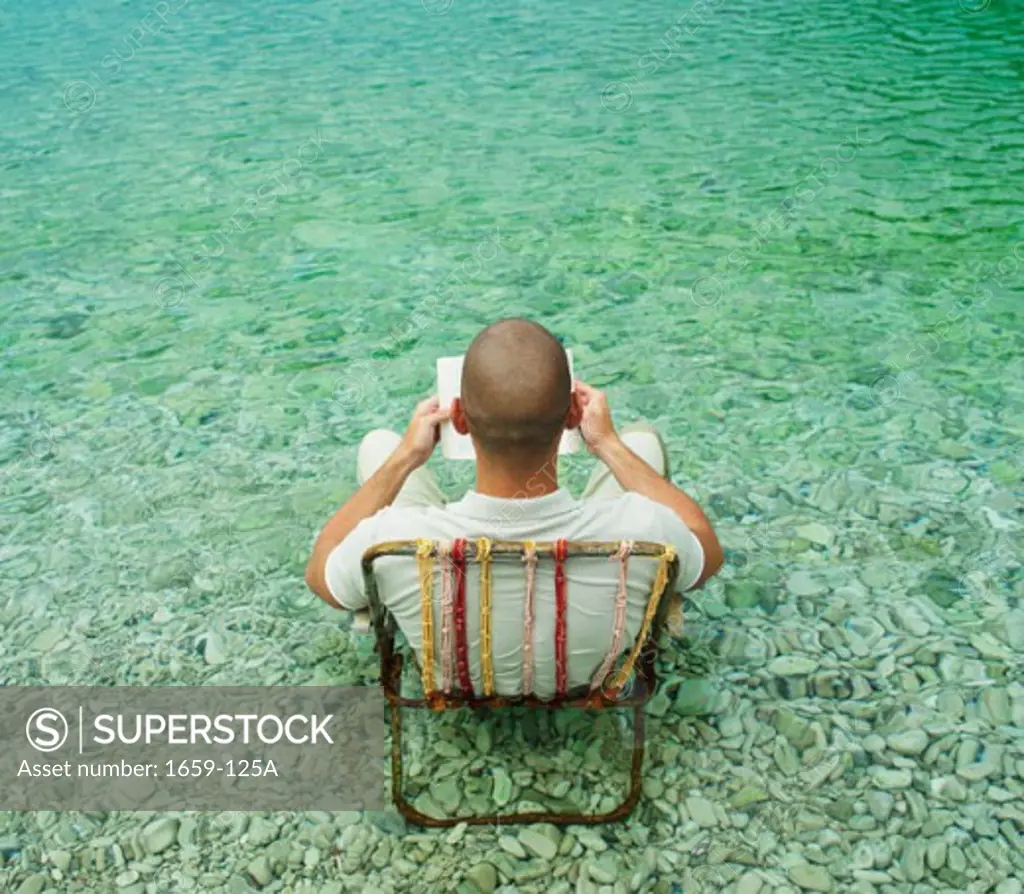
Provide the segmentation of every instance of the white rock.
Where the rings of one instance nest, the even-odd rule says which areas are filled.
[[[545,861],[552,861],[557,856],[557,847],[548,836],[531,828],[525,828],[519,832],[518,840],[526,849]]]
[[[718,826],[718,819],[712,802],[700,796],[691,796],[686,798],[685,803],[687,811],[691,818],[702,828],[712,828]]]
[[[874,782],[880,789],[891,790],[904,789],[909,787],[913,780],[912,774],[909,770],[885,768],[876,765],[871,767],[869,771]]]
[[[929,736],[921,729],[911,729],[903,732],[893,734],[886,737],[886,742],[889,748],[902,755],[915,756],[921,754],[929,745]]]
[[[780,656],[769,663],[766,670],[777,676],[803,676],[811,673],[818,668],[819,664],[817,660],[803,656]]]
[[[491,894],[494,890],[497,884],[497,872],[495,868],[492,864],[484,862],[478,864],[470,869],[466,874],[466,878],[483,894]]]
[[[247,872],[257,884],[261,887],[268,885],[273,880],[273,875],[266,855],[260,855],[250,861],[247,867]]]
[[[498,839],[499,846],[505,851],[518,859],[525,859],[527,855],[525,850],[518,840],[512,836],[504,835]]]
[[[790,880],[805,890],[820,892],[831,892],[833,888],[833,879],[825,868],[807,863],[798,863],[788,868],[788,875]]]
[[[148,854],[159,854],[176,842],[179,824],[178,817],[162,817],[148,824],[142,832],[142,842]]]
[[[802,571],[796,571],[788,577],[787,584],[787,588],[790,593],[796,596],[813,596],[824,592],[828,589],[824,583],[807,573]]]
[[[752,872],[748,872],[738,879],[736,886],[736,894],[758,894],[762,889],[762,880],[760,876]]]
[[[207,664],[212,665],[218,665],[225,662],[227,658],[222,638],[216,632],[209,632],[205,638],[203,646],[203,657]]]
[[[795,529],[795,533],[799,536],[813,543],[827,547],[831,546],[835,539],[834,533],[828,528],[822,524],[817,522],[813,522],[805,525],[799,526]]]

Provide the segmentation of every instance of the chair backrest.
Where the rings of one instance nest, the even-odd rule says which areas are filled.
[[[363,572],[381,659],[381,682],[390,699],[409,706],[444,707],[512,704],[621,705],[629,701],[619,696],[625,684],[636,673],[642,673],[648,683],[640,696],[645,699],[654,692],[653,648],[669,602],[661,597],[672,590],[678,571],[678,559],[673,547],[646,541],[571,541],[535,542],[461,538],[447,543],[423,539],[385,542],[369,548],[362,557]],[[572,697],[568,690],[567,619],[568,598],[565,559],[580,556],[614,559],[619,561],[619,585],[612,622],[612,642],[585,695]],[[372,563],[383,556],[415,556],[420,580],[422,644],[419,668],[425,699],[405,699],[400,696],[400,662],[394,648],[395,620],[380,600]],[[493,561],[520,561],[526,578],[526,600],[523,625],[523,696],[509,699],[495,694],[491,636],[492,568]],[[533,695],[533,671],[535,636],[534,611],[536,568],[541,559],[552,559],[555,566],[555,698],[540,700]],[[629,559],[634,556],[659,560],[639,632],[622,662],[626,611],[626,576]],[[466,630],[466,579],[468,563],[479,565],[480,665],[483,691],[475,692],[470,677]],[[435,562],[440,564],[442,590],[440,618],[435,618],[434,581]],[[440,655],[436,657],[434,630],[440,624]]]

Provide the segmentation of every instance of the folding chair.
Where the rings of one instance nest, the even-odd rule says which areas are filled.
[[[392,796],[397,809],[409,822],[434,827],[501,822],[572,824],[595,824],[620,820],[630,815],[641,794],[644,750],[644,705],[655,692],[657,681],[655,671],[656,645],[670,601],[661,597],[673,591],[679,563],[674,548],[653,542],[523,542],[481,539],[474,541],[459,539],[447,545],[423,540],[389,541],[372,546],[362,556],[362,567],[381,664],[381,684],[389,704],[392,734]],[[633,745],[628,794],[613,810],[597,814],[540,811],[437,818],[416,809],[403,793],[402,738],[402,708],[504,708],[514,706],[549,709],[572,708],[598,709],[633,708]],[[619,558],[622,581],[629,556],[659,559],[641,628],[630,648],[620,638],[625,616],[625,588],[621,585],[616,604],[616,635],[589,691],[567,692],[566,620],[568,599],[565,566],[567,557]],[[534,635],[532,621],[536,569],[539,559],[552,559],[555,564],[555,642],[556,695],[549,699],[538,698],[528,689],[527,694],[509,698],[494,693],[491,645],[491,567],[494,561],[522,562],[527,580],[524,628],[524,662],[532,668]],[[419,667],[425,697],[411,699],[400,694],[404,655],[395,647],[396,622],[379,597],[372,563],[384,556],[415,557],[419,567],[423,642]],[[470,678],[465,633],[465,571],[471,562],[480,568],[480,660],[483,692],[475,692]],[[439,559],[451,585],[442,596],[440,662],[434,658],[434,563]],[[644,683],[624,689],[630,680]]]

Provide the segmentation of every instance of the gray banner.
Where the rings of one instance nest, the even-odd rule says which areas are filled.
[[[385,793],[385,700],[380,690],[372,687],[30,687],[0,686],[0,810],[383,810]]]

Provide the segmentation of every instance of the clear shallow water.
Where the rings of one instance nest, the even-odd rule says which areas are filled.
[[[573,344],[580,374],[608,390],[619,420],[645,416],[663,427],[678,477],[709,509],[730,552],[730,569],[692,602],[689,633],[713,698],[705,728],[685,718],[693,656],[676,649],[666,657],[672,709],[655,722],[649,771],[665,791],[637,811],[656,845],[679,858],[650,875],[651,890],[705,864],[682,800],[695,791],[726,807],[744,768],[772,774],[786,806],[715,836],[730,843],[778,825],[779,841],[755,864],[783,885],[790,861],[821,850],[840,890],[851,887],[858,816],[876,773],[915,760],[913,786],[897,794],[894,862],[877,871],[905,873],[903,839],[939,838],[968,855],[964,869],[925,870],[935,890],[1021,873],[984,848],[1018,849],[1023,820],[998,815],[1022,795],[1021,431],[1022,161],[1020,15],[1010,4],[718,4],[701,11],[662,2],[635,9],[605,3],[245,4],[191,2],[156,18],[145,4],[58,3],[5,9],[0,102],[0,403],[1,663],[5,683],[374,682],[375,661],[301,585],[311,535],[351,489],[355,446],[368,427],[399,424],[433,381],[433,361],[500,315],[529,314]],[[863,747],[867,737],[928,723],[934,759]],[[799,817],[846,799],[855,821],[827,818],[851,845],[829,845]],[[715,741],[712,764],[683,770],[666,758],[699,728]],[[998,774],[957,776],[975,741],[997,755]],[[638,868],[644,849],[607,833],[624,880]],[[808,796],[804,777],[841,753],[850,766]],[[817,663],[809,675],[774,674],[772,658],[799,653]],[[6,821],[45,852],[48,832],[28,816]],[[463,869],[493,848],[493,836],[469,834]],[[468,468],[437,466],[452,495],[470,482]],[[788,727],[788,711],[818,726],[814,747]],[[209,664],[200,645],[214,630],[227,660]],[[587,464],[573,461],[565,473],[578,490]],[[20,856],[16,879],[37,865]]]

